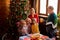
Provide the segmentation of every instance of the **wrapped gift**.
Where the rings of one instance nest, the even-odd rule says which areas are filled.
[[[30,40],[30,38],[24,38],[24,40]]]
[[[35,34],[28,34],[27,36],[23,36],[19,37],[19,40],[45,40],[50,38],[47,36],[42,35],[42,34],[37,33]]]
[[[40,34],[38,33],[34,34],[31,35],[31,40],[40,40]]]
[[[48,36],[44,36],[44,35],[40,37],[42,40],[45,40],[50,38]]]

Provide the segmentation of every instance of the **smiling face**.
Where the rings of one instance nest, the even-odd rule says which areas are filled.
[[[48,6],[50,7],[47,7],[47,11],[50,15],[53,11],[55,9],[51,6]]]
[[[31,14],[35,14],[35,9],[33,8],[31,8],[30,12]]]
[[[27,24],[30,24],[31,23],[31,19],[29,18],[27,18],[26,21]]]
[[[26,26],[26,24],[25,20],[23,21],[22,22],[22,26]]]
[[[26,24],[25,20],[20,20],[20,25],[22,26]]]

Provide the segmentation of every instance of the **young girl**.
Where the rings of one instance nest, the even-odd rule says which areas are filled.
[[[28,33],[28,27],[25,21],[23,21],[22,24],[23,28],[22,29],[22,35],[27,35]]]
[[[40,33],[39,30],[38,23],[37,23],[35,18],[33,18],[32,21],[32,27],[31,27],[33,35],[35,33]]]
[[[31,20],[32,19],[28,18],[24,21],[26,21],[28,28],[29,35],[31,32]]]
[[[28,26],[26,24],[25,20],[21,20],[20,23],[21,21],[19,28],[18,27],[18,31],[21,37],[22,36],[29,34],[28,33]]]

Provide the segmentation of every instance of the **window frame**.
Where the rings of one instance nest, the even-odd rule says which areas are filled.
[[[46,5],[46,14],[44,14],[40,13],[40,0],[39,0],[38,4],[39,2],[38,6],[39,4],[38,8],[39,12],[38,10],[39,15],[43,15],[48,16],[47,10],[48,4],[48,0],[45,2],[47,2]],[[58,4],[57,7],[58,5],[57,12],[58,14],[59,10],[59,0],[58,0]]]

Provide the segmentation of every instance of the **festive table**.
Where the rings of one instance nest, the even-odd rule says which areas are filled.
[[[40,34],[41,35],[34,34],[30,34],[26,36],[23,36],[19,37],[19,40],[45,40],[49,38],[50,37]]]

